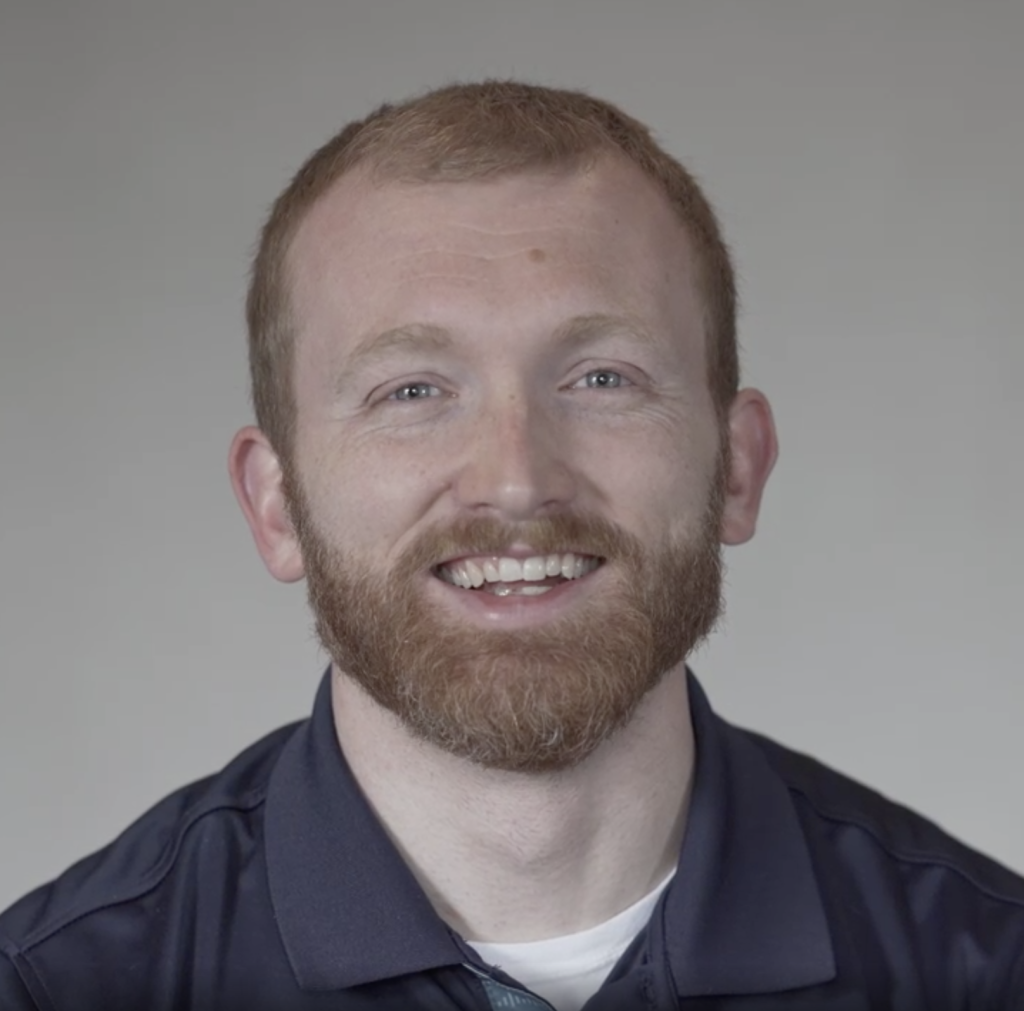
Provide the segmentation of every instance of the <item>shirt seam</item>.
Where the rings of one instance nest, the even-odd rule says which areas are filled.
[[[264,784],[236,802],[219,803],[212,807],[198,810],[182,819],[184,823],[175,836],[172,844],[158,863],[138,881],[130,891],[107,900],[72,909],[54,922],[40,927],[26,936],[24,941],[15,948],[23,956],[87,916],[141,898],[160,885],[172,869],[180,854],[184,838],[198,823],[207,817],[224,811],[246,813],[253,811],[265,802],[268,787]]]
[[[1024,900],[996,891],[979,881],[965,868],[938,854],[898,849],[885,839],[875,826],[858,818],[826,809],[801,787],[787,784],[789,791],[800,796],[819,817],[834,823],[856,828],[868,835],[880,849],[896,861],[917,866],[929,866],[945,870],[956,875],[989,899],[1024,909]]]
[[[39,1011],[56,1011],[56,1005],[44,981],[39,975],[25,955],[11,939],[6,937],[0,945],[0,950],[20,979],[34,1007]]]

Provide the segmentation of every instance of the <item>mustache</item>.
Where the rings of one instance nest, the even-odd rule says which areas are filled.
[[[636,556],[642,553],[642,547],[635,537],[603,517],[577,513],[566,513],[532,519],[519,523],[511,523],[490,517],[464,517],[428,528],[403,554],[399,562],[398,571],[414,572],[466,555],[500,555],[515,543],[524,543],[539,554],[570,552],[606,558]]]

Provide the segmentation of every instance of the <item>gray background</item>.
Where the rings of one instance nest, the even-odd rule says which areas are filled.
[[[509,75],[592,89],[654,125],[665,144],[698,172],[720,209],[742,273],[747,378],[772,396],[784,448],[755,543],[729,553],[729,620],[695,665],[719,710],[817,756],[922,811],[965,840],[1024,870],[1022,624],[1024,589],[1023,340],[1024,266],[1024,4],[1018,0],[707,0],[526,2],[519,0],[133,2],[1,0],[0,22],[0,906],[102,843],[168,790],[215,769],[261,733],[308,711],[321,666],[300,588],[277,586],[262,569],[225,479],[226,446],[248,416],[241,307],[249,252],[267,204],[314,146],[374,105],[455,78]]]

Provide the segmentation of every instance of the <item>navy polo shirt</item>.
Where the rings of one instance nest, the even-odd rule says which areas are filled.
[[[547,1006],[497,969],[483,964],[436,913],[366,803],[336,743],[326,674],[311,719],[279,730],[244,752],[219,774],[175,792],[107,846],[0,915],[0,1010],[5,1011],[335,1011],[541,1009]],[[692,675],[689,688],[697,745],[694,790],[677,872],[648,924],[626,952],[586,1011],[683,1008],[746,1011],[796,1008],[841,1011],[1011,1011],[1024,1008],[1024,880],[949,838],[934,825],[809,759],[726,723],[713,713]]]

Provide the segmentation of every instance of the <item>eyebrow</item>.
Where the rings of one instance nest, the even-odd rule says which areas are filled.
[[[339,393],[359,371],[371,368],[394,354],[449,350],[455,342],[449,331],[430,323],[409,323],[362,338],[346,356],[342,367],[338,374],[337,384]]]
[[[426,323],[408,323],[362,338],[347,357],[341,375],[346,377],[380,362],[395,354],[449,351],[456,342],[451,332],[442,326]],[[572,317],[557,327],[552,336],[551,346],[572,350],[611,336],[623,336],[645,344],[656,344],[655,336],[640,319],[631,315],[617,315],[594,313]]]
[[[368,366],[396,352],[427,351],[442,351],[450,349],[454,341],[449,331],[442,327],[432,324],[411,323],[401,325],[370,336],[361,340],[347,357],[344,370],[351,371]]]
[[[632,315],[616,315],[597,313],[576,316],[563,323],[555,332],[552,343],[570,348],[587,345],[603,338],[622,336],[646,345],[656,344],[656,339],[653,333],[641,319]]]

